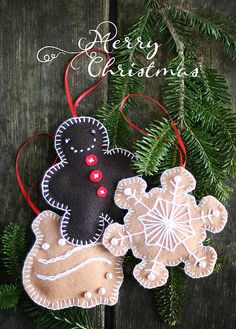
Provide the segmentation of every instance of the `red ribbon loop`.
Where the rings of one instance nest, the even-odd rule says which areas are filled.
[[[181,137],[178,129],[174,121],[169,113],[165,107],[159,102],[153,98],[149,96],[141,94],[128,94],[128,95],[124,97],[120,104],[120,112],[125,120],[129,125],[130,126],[136,130],[148,136],[148,132],[140,128],[131,122],[125,115],[123,111],[123,106],[127,99],[131,97],[142,97],[147,99],[150,100],[158,105],[165,113],[168,117],[170,121],[177,138],[179,146],[177,148],[179,152],[180,156],[180,166],[184,167],[186,166],[187,154],[185,146]],[[184,161],[183,158],[183,154],[184,156]]]
[[[100,79],[96,82],[90,87],[83,92],[77,99],[74,104],[72,99],[68,81],[69,70],[71,66],[75,59],[80,57],[85,54],[93,52],[100,52],[104,53],[107,57],[108,61],[110,58],[109,53],[108,53],[101,49],[97,48],[92,48],[92,49],[84,51],[80,53],[73,57],[73,58],[69,63],[66,68],[64,80],[66,94],[71,113],[72,113],[72,116],[75,117],[77,116],[76,109],[79,104],[83,99],[85,97],[103,81],[106,77],[107,72],[105,72],[106,74]]]
[[[35,204],[31,199],[30,195],[32,190],[35,186],[37,184],[38,180],[32,184],[28,191],[25,188],[20,174],[19,165],[19,160],[21,155],[25,148],[26,147],[34,141],[34,139],[35,139],[41,136],[45,136],[53,139],[54,141],[54,136],[47,132],[41,132],[41,133],[33,135],[26,140],[19,150],[16,157],[15,169],[17,181],[22,194],[28,204],[36,214],[37,215],[41,214],[40,213],[40,211]],[[53,164],[55,164],[57,160],[57,157],[53,162]]]

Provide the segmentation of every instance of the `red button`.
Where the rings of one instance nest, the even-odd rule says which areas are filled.
[[[88,155],[87,155],[85,159],[85,162],[87,166],[93,166],[97,164],[97,159],[96,155],[92,154]]]
[[[102,179],[103,175],[101,171],[99,170],[93,170],[90,174],[90,178],[91,182],[95,182],[94,183],[98,182]]]
[[[107,191],[106,187],[102,186],[100,186],[97,190],[97,196],[102,198],[107,196],[108,191]]]

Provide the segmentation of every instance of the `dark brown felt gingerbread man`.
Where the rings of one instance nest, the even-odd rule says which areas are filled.
[[[99,239],[102,233],[106,222],[109,222],[109,218],[113,218],[117,221],[121,223],[125,213],[115,205],[113,199],[116,186],[121,179],[134,176],[134,172],[130,168],[130,163],[134,155],[125,149],[117,148],[109,150],[109,141],[106,129],[99,121],[93,118],[80,116],[72,118],[64,122],[58,129],[55,138],[55,147],[61,161],[57,164],[48,169],[44,177],[42,183],[42,188],[43,196],[50,205],[56,208],[64,211],[61,224],[61,235],[70,243],[79,245],[94,243]]]

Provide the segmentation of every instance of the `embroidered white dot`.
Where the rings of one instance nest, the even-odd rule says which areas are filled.
[[[205,268],[206,266],[206,262],[202,260],[202,261],[199,262],[199,267],[201,268]]]
[[[180,183],[182,179],[181,176],[178,175],[174,177],[175,184],[176,183]]]
[[[118,239],[116,238],[112,238],[111,243],[113,246],[117,246],[118,244]]]
[[[50,244],[46,243],[43,243],[42,248],[44,250],[48,250],[50,248]]]
[[[107,272],[106,275],[106,279],[111,280],[113,278],[113,274],[111,272]]]
[[[100,295],[104,295],[106,293],[106,289],[103,287],[101,287],[101,289],[100,287],[98,291]]]
[[[130,188],[125,188],[124,190],[124,194],[127,196],[131,195],[132,193],[132,189]]]
[[[153,281],[156,279],[156,275],[154,273],[150,273],[148,276],[148,280]]]
[[[58,240],[58,243],[60,246],[64,246],[66,243],[65,239],[62,238]]]
[[[214,217],[218,217],[220,215],[220,211],[218,209],[214,209],[216,210],[213,210],[213,215]]]
[[[88,291],[84,293],[84,297],[87,299],[91,299],[92,297],[92,293],[89,291]]]

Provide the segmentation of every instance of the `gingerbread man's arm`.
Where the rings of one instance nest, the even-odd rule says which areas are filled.
[[[66,175],[63,175],[63,170],[66,165],[68,165],[61,162],[49,168],[45,174],[43,178],[41,186],[42,186],[42,192],[43,196],[48,203],[52,206],[58,209],[66,211],[68,210],[68,205],[67,201],[68,193],[66,193],[70,184]],[[62,192],[65,191],[65,193]]]

